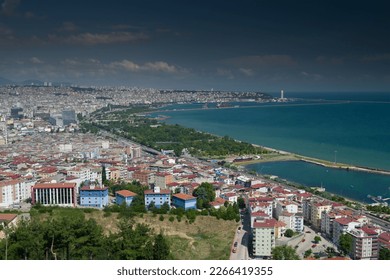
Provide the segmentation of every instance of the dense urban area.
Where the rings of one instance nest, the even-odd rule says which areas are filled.
[[[274,98],[265,93],[249,92],[166,90],[117,87],[108,88],[100,87],[54,86],[47,82],[43,85],[0,86],[0,218],[0,259],[277,259],[362,259],[367,260],[390,259],[390,212],[387,204],[365,205],[325,192],[320,188],[311,188],[290,183],[273,176],[262,176],[253,172],[248,172],[238,164],[250,158],[260,159],[275,152],[226,137],[220,137],[178,126],[164,124],[160,118],[149,118],[148,113],[159,110],[163,105],[182,103],[224,104],[243,101],[266,102],[288,102],[282,98]]]

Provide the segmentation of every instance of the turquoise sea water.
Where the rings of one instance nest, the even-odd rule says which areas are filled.
[[[288,97],[303,98],[290,103],[248,104],[256,107],[246,107],[203,110],[193,110],[181,111],[180,106],[176,106],[176,111],[164,112],[164,115],[170,116],[167,123],[174,123],[219,135],[228,135],[234,138],[252,143],[326,160],[346,163],[354,165],[390,170],[390,95],[382,93],[342,93],[302,94],[298,93]],[[356,182],[350,184],[346,181],[356,178],[364,183],[362,194],[356,195],[353,190],[344,190],[343,195],[360,200],[369,195],[387,194],[390,183],[366,182],[358,176],[361,172],[330,173],[326,176],[334,178],[330,184],[335,188],[334,192],[340,194],[338,182],[347,182],[347,185],[357,185]],[[309,184],[305,179],[316,176],[309,163],[300,166],[294,181]],[[276,175],[287,178],[290,174],[285,171],[279,170]],[[370,178],[383,175],[362,173],[364,178]],[[293,171],[296,167],[296,162],[280,164],[289,166]],[[378,194],[368,191],[375,187],[381,189]],[[311,185],[319,185],[321,180],[318,180]],[[331,102],[327,100],[339,100]]]

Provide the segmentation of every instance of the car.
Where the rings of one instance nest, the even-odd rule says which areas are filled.
[[[318,245],[314,244],[310,247],[314,248]]]
[[[301,242],[305,242],[305,239],[302,239]]]
[[[240,233],[241,229],[241,225],[240,228],[239,226],[237,232]]]
[[[311,231],[306,231],[306,233],[311,233]]]
[[[234,241],[234,243],[232,251],[234,253],[236,253],[238,244],[237,240],[235,243]]]

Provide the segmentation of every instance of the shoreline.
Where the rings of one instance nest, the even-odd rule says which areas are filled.
[[[244,166],[257,163],[270,162],[289,161],[298,160],[317,165],[324,167],[336,169],[342,169],[346,171],[354,171],[370,173],[386,175],[390,175],[390,171],[388,170],[379,169],[367,167],[351,165],[343,163],[336,163],[316,158],[309,157],[285,151],[263,146],[255,144],[252,144],[253,146],[265,149],[265,150],[270,151],[275,153],[280,156],[271,157],[267,158],[253,159],[246,161],[242,161],[238,163],[234,163],[235,165]]]

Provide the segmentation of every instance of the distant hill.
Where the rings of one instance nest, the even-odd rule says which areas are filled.
[[[31,79],[33,80],[26,80],[19,83],[17,84],[22,85],[28,85],[43,86],[44,84],[45,83],[39,80],[35,80]]]

